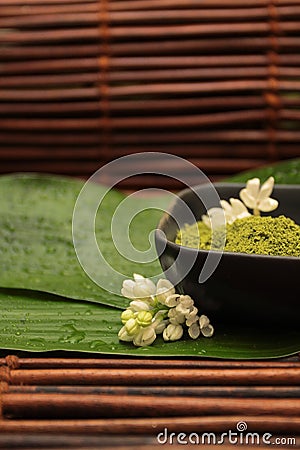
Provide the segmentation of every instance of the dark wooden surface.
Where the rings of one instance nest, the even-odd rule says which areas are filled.
[[[145,448],[158,447],[157,435],[167,427],[169,433],[213,432],[219,435],[230,430],[235,430],[238,422],[246,422],[249,432],[268,433],[282,438],[296,437],[294,448],[299,448],[300,412],[300,358],[296,356],[279,360],[257,361],[244,361],[145,359],[99,356],[95,358],[75,358],[67,353],[62,357],[49,358],[45,355],[33,355],[25,356],[8,355],[0,360],[1,392],[0,448],[8,444],[21,448],[36,447],[37,440],[47,448],[58,448],[62,446],[77,448]]]

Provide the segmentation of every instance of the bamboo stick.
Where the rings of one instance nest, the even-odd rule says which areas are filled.
[[[244,33],[249,34],[266,33],[270,30],[267,22],[247,23],[219,24],[183,25],[153,26],[117,27],[111,28],[109,34],[112,39],[153,37],[157,38],[162,37],[183,35],[181,36],[197,35],[201,36],[209,35],[240,34]],[[2,33],[1,39],[3,43],[38,42],[60,42],[74,40],[79,41],[98,38],[99,32],[97,27],[84,28],[80,28],[37,31],[17,31]],[[298,27],[298,22],[282,23],[281,25],[282,31],[297,31]]]
[[[15,60],[19,60],[17,61],[37,59],[46,60],[54,58],[69,57],[71,54],[73,58],[94,56],[96,55],[97,57],[103,53],[101,43],[97,44],[96,43],[84,44],[80,43],[72,44],[67,43],[61,46],[49,45],[30,46],[26,45],[2,46],[0,49],[0,57],[6,61]]]
[[[79,386],[74,385],[70,386],[8,386],[6,390],[2,390],[2,392],[10,393],[53,394],[92,395],[99,394],[107,394],[116,396],[123,395],[131,396],[134,395],[144,395],[170,397],[201,397],[212,398],[217,397],[228,398],[226,397],[235,398],[300,398],[300,386],[295,387],[287,386],[267,386],[263,387],[257,386],[199,386],[195,387],[177,386],[173,387],[167,386],[162,387],[154,386],[137,387],[133,386]]]
[[[231,68],[207,68],[202,69],[192,68],[188,69],[178,68],[162,70],[150,70],[128,71],[112,71],[107,74],[107,80],[110,82],[136,82],[140,81],[142,83],[147,82],[167,80],[167,81],[195,79],[198,80],[205,79],[203,80],[211,79],[209,80],[219,79],[223,80],[232,79],[242,79],[244,78],[249,79],[264,78],[268,76],[268,67],[233,67]],[[296,71],[291,75],[289,74],[293,71],[289,71],[288,76],[297,76]],[[282,70],[279,75],[283,75]]]
[[[4,132],[0,129],[0,141],[2,145],[6,143],[11,145],[14,144],[21,144],[21,146],[28,145],[62,145],[83,146],[90,145],[101,144],[101,131],[97,130],[93,132],[84,133],[77,130],[71,133],[68,132],[56,134],[52,132],[38,133],[27,132],[18,133]]]
[[[185,397],[184,401],[179,397],[137,396],[97,394],[90,395],[82,394],[72,395],[74,394],[4,393],[2,397],[2,415],[10,417],[25,418],[59,417],[70,418],[82,417],[86,418],[111,417],[158,417],[212,415],[240,414],[251,415],[271,415],[293,416],[300,417],[300,399],[271,399],[251,398],[201,398],[201,402],[195,402],[194,397]]]
[[[156,127],[160,128],[177,126],[184,127],[225,124],[232,123],[239,123],[251,121],[258,121],[265,118],[266,114],[264,110],[241,111],[211,114],[212,115],[198,115],[166,117],[151,117],[115,118],[110,120],[110,127],[114,129],[126,129],[130,127],[147,129]],[[68,130],[79,129],[83,130],[98,129],[104,128],[106,120],[101,118],[67,119],[63,118],[59,119],[20,119],[16,118],[6,119],[0,118],[0,127],[4,130]]]
[[[174,385],[178,384],[191,386],[204,385],[208,384],[213,385],[217,384],[222,385],[282,385],[287,384],[291,386],[299,384],[300,368],[267,368],[262,371],[258,368],[252,369],[238,369],[234,370],[226,369],[211,369],[207,368],[195,369],[169,369],[165,368],[154,371],[148,368],[129,370],[125,369],[71,369],[52,369],[10,370],[9,376],[11,384],[38,384],[42,385],[53,384],[93,384],[101,383],[101,385],[156,385]]]
[[[143,85],[137,85],[115,86],[110,88],[109,93],[112,96],[123,96],[147,94],[176,94],[183,93],[181,94],[194,93],[192,94],[201,93],[213,93],[215,94],[223,92],[232,92],[233,88],[232,82],[228,81],[216,81],[218,82],[186,83],[155,83]],[[262,80],[249,80],[235,81],[234,86],[236,92],[242,91],[263,90],[267,88],[269,82]],[[300,82],[284,82],[286,81],[280,83],[280,88],[288,90],[293,90],[300,86]]]
[[[258,50],[268,50],[270,42],[268,37],[250,38],[239,37],[239,39],[206,39],[197,40],[183,39],[179,41],[175,39],[171,41],[162,40],[159,45],[154,45],[153,42],[138,42],[110,43],[109,47],[112,55],[126,55],[126,57],[134,55],[156,55],[165,54],[169,56],[171,54],[187,54],[200,51],[208,54],[205,58],[194,55],[195,61],[203,58],[203,64],[209,63],[210,52],[223,52],[223,55],[219,55],[218,59],[223,60],[223,66],[230,65],[232,59],[236,59],[237,65],[244,60],[246,64],[253,64],[257,60],[261,60],[261,65],[267,64],[267,58],[263,55],[251,55],[245,56],[245,50],[253,50],[255,53]],[[52,46],[45,44],[38,46],[33,46],[22,42],[22,46],[15,45],[6,47],[2,46],[0,50],[0,57],[8,60],[17,59],[19,60],[39,58],[43,59],[56,58],[72,55],[72,57],[101,55],[103,52],[103,47],[101,43],[97,43],[84,44],[80,43],[72,45],[66,43],[62,46]],[[291,49],[298,50],[300,46],[300,38],[296,36],[291,37],[277,37],[277,44],[280,49]],[[284,60],[284,64],[289,64],[289,60],[297,59],[297,55],[284,54],[278,55],[279,60]],[[242,54],[240,56],[228,55],[224,57],[229,50],[240,50]],[[143,59],[147,64],[147,58]],[[161,66],[164,67],[162,59]],[[296,60],[294,64],[299,64]]]
[[[108,22],[113,26],[115,23],[132,24],[136,22],[141,23],[157,22],[161,23],[163,20],[165,24],[175,22],[200,22],[214,21],[231,22],[243,20],[263,20],[268,18],[268,11],[267,7],[251,9],[239,8],[233,10],[219,9],[215,10],[195,9],[178,10],[170,9],[166,10],[141,12],[142,11],[118,12],[110,12],[107,18]],[[102,21],[101,15],[93,12],[82,12],[78,13],[68,12],[62,14],[59,12],[25,16],[21,15],[16,15],[12,17],[6,17],[2,18],[1,25],[5,28],[26,28],[46,26],[54,26],[57,28],[62,24],[66,25],[73,24],[94,24]],[[287,11],[287,15],[296,14],[298,11],[297,7]],[[283,18],[286,12],[282,10],[280,14]]]
[[[47,87],[54,86],[56,87],[64,85],[68,89],[73,85],[96,84],[99,80],[99,74],[96,72],[86,72],[82,73],[62,73],[47,75],[26,75],[28,76],[20,75],[11,75],[8,77],[0,77],[0,88],[10,88],[14,87],[18,88],[31,87],[38,87],[43,86]],[[9,103],[8,108],[16,105]],[[39,106],[43,106],[42,104]]]
[[[193,7],[201,5],[203,7],[228,7],[232,8],[241,6],[241,2],[238,0],[203,0],[200,5],[198,0],[186,0],[182,1],[178,0],[144,0],[139,2],[133,1],[117,1],[111,2],[110,8],[113,10],[128,10],[145,9],[149,10],[154,9],[159,9],[171,7],[186,8]],[[267,0],[250,0],[244,5],[248,7],[253,6],[260,6],[264,4],[267,4]]]
[[[238,160],[245,158],[244,164],[248,166],[262,160],[262,156],[266,149],[266,145],[239,145],[235,146],[222,144],[207,145],[203,148],[198,145],[188,145],[184,144],[164,146],[160,145],[155,147],[155,151],[171,153],[179,156],[183,154],[188,158],[217,158],[215,166],[220,166],[221,162],[220,159],[224,158],[228,161],[232,161],[232,156]],[[0,156],[0,160],[29,159],[46,159],[50,160],[59,159],[82,159],[82,152],[80,148],[73,147],[41,146],[25,146],[21,149],[15,146],[10,146],[2,145]],[[146,147],[140,146],[136,147],[124,146],[113,147],[112,151],[115,158],[130,154],[142,152],[150,152],[154,150],[151,146]],[[93,158],[101,158],[101,143],[97,146],[90,146],[85,149],[84,154],[84,159]],[[293,150],[285,147],[286,156],[288,157]]]
[[[55,89],[34,89],[30,90],[24,89],[12,90],[0,90],[0,97],[2,101],[28,101],[26,100],[32,101],[36,100],[37,101],[58,100],[69,99],[91,99],[98,98],[99,94],[99,90],[97,87],[83,88],[73,88],[65,89],[60,88],[53,90]]]
[[[54,43],[57,42],[61,43],[66,41],[68,42],[72,41],[81,42],[88,40],[95,39],[93,40],[99,39],[99,31],[96,26],[95,28],[81,28],[52,30],[38,31],[16,31],[1,33],[1,39],[2,43],[31,43],[38,42],[36,43],[50,42]]]
[[[173,109],[181,111],[185,109],[191,110],[195,109],[199,111],[203,109],[206,111],[213,109],[221,110],[225,109],[237,108],[241,109],[245,108],[264,107],[266,103],[262,96],[252,94],[254,95],[228,95],[225,97],[204,97],[182,98],[154,99],[136,99],[138,100],[125,99],[119,100],[115,99],[111,99],[109,105],[111,112],[118,111],[132,111],[143,110],[150,111],[171,110]],[[287,99],[286,104],[297,101],[297,99]]]
[[[242,419],[238,414],[214,417],[211,416],[159,418],[137,418],[131,419],[127,418],[104,420],[106,419],[78,420],[20,420],[16,421],[8,420],[1,420],[0,424],[2,432],[44,433],[74,433],[83,434],[94,433],[109,434],[113,431],[114,434],[125,435],[129,432],[133,435],[156,435],[166,428],[171,432],[196,432],[208,432],[213,431],[222,433],[225,430],[236,429],[236,424]],[[293,416],[271,415],[266,415],[263,417],[256,415],[243,416],[243,420],[248,424],[249,430],[283,433],[294,433],[299,431],[300,419]]]
[[[269,36],[249,37],[240,36],[239,39],[227,38],[225,39],[204,37],[200,40],[182,39],[179,41],[175,38],[172,40],[162,40],[159,46],[153,46],[153,42],[110,42],[110,51],[114,55],[148,54],[173,53],[191,53],[196,51],[200,51],[208,54],[218,51],[227,54],[229,59],[233,50],[240,50],[243,58],[246,50],[252,50],[255,52],[270,48],[270,40]],[[279,49],[299,48],[299,37],[295,36],[277,36],[276,42]]]
[[[99,116],[101,107],[99,99],[95,99],[90,101],[76,101],[61,103],[57,102],[45,103],[32,103],[26,102],[18,103],[14,102],[2,103],[0,105],[0,116],[18,115],[29,114],[32,116],[37,115],[39,118],[41,115],[50,116],[58,116],[67,114],[70,115],[79,115],[91,113],[97,113]],[[9,86],[12,87],[13,83]],[[0,85],[1,87],[1,80]]]
[[[154,100],[149,99],[143,100],[109,100],[109,110],[113,113],[133,112],[142,111],[151,112],[149,111],[179,110],[181,111],[186,110],[191,112],[194,110],[198,111],[219,110],[241,109],[265,107],[266,103],[262,96],[241,96],[228,96],[219,99],[215,97],[166,99],[161,101],[160,99]],[[15,101],[13,102],[1,103],[0,114],[17,114],[29,112],[33,114],[46,113],[50,115],[54,113],[66,113],[92,111],[101,111],[101,101],[98,97],[89,101],[81,100],[82,101],[62,102],[54,101],[50,103],[24,102],[19,103]],[[13,76],[2,81],[0,80],[0,84],[8,83],[10,88],[17,85]],[[297,105],[300,101],[300,99],[290,99],[282,100],[283,105]],[[37,79],[37,86],[39,84]]]
[[[23,17],[28,16],[50,14],[58,14],[90,12],[99,13],[99,3],[96,1],[89,3],[82,2],[76,3],[68,3],[64,2],[63,4],[56,3],[50,4],[43,4],[40,2],[26,7],[22,7],[10,4],[4,5],[2,2],[0,5],[0,17],[19,16]]]
[[[227,34],[231,35],[236,34],[240,35],[244,33],[248,34],[267,33],[269,25],[265,22],[245,23],[234,23],[226,24],[222,23],[218,24],[175,25],[163,26],[154,26],[118,27],[112,28],[110,34],[111,38],[127,38],[160,37],[175,36],[182,35],[180,36],[198,35],[198,36]],[[294,23],[281,24],[282,31],[297,31],[299,26],[298,22],[292,22]]]
[[[174,130],[170,132],[163,132],[153,135],[153,134],[137,132],[127,133],[120,133],[112,135],[112,142],[115,144],[132,144],[139,145],[143,143],[152,144],[162,143],[191,142],[212,142],[216,141],[221,142],[243,142],[247,141],[252,142],[263,142],[268,140],[268,133],[264,130],[255,130],[251,129],[239,130],[234,129],[228,130],[217,129],[212,131],[201,131],[179,132]],[[300,138],[300,133],[297,129],[287,131],[279,130],[276,134],[276,139],[280,142],[299,142]]]
[[[22,74],[32,73],[34,74],[46,72],[49,73],[58,71],[59,72],[69,71],[69,70],[73,69],[77,72],[81,70],[92,70],[97,71],[98,67],[98,62],[97,58],[93,57],[94,58],[85,58],[63,59],[56,60],[34,61],[8,62],[1,66],[0,74],[15,74],[13,73]]]
[[[40,4],[40,0],[3,0],[1,1],[3,6],[18,5],[24,7],[24,6],[31,5]],[[64,0],[65,5],[66,4],[78,4],[78,3],[82,4],[97,3],[97,1],[95,0]],[[47,0],[43,3],[48,4],[60,4],[62,0]]]
[[[40,146],[35,148],[33,147],[24,147],[21,149],[18,147],[10,147],[4,146],[1,149],[0,160],[12,161],[16,159],[20,161],[21,160],[33,159],[44,160],[65,160],[70,159],[75,161],[83,159],[82,150],[72,146],[71,148],[65,147],[50,147]],[[94,159],[98,160],[101,159],[101,145],[95,147],[91,147],[85,148],[84,155],[84,159]]]

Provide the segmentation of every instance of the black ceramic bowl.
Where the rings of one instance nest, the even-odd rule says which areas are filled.
[[[173,266],[168,278],[175,284],[178,279],[183,279],[178,286],[179,292],[183,292],[192,296],[201,312],[207,314],[213,321],[225,320],[242,323],[260,324],[261,326],[276,325],[299,327],[300,311],[300,258],[292,257],[283,257],[224,252],[216,269],[209,279],[203,283],[199,283],[199,275],[209,252],[180,246],[174,243],[178,227],[172,216],[176,217],[180,216],[183,200],[192,211],[197,221],[207,212],[198,196],[202,197],[204,190],[210,189],[208,185],[200,185],[193,188],[195,193],[191,189],[187,189],[178,194],[179,198],[169,209],[169,214],[165,213],[159,223],[155,238],[156,246],[161,265],[164,271]],[[300,186],[294,185],[280,185],[275,187],[272,197],[279,201],[279,206],[271,215],[276,216],[283,214],[291,218],[300,225]],[[221,199],[238,198],[239,191],[246,185],[240,184],[216,183],[214,186]],[[180,249],[181,253],[180,263],[175,262]],[[188,274],[183,276],[186,270],[191,267]],[[218,204],[212,204],[208,207],[221,206]]]

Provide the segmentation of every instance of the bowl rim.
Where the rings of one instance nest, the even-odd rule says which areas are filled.
[[[266,259],[270,261],[296,261],[300,262],[300,257],[292,256],[279,256],[260,254],[254,254],[235,252],[212,250],[206,250],[193,248],[178,244],[166,238],[162,225],[169,212],[164,212],[158,223],[157,228],[155,231],[155,240],[163,240],[167,246],[177,251],[183,248],[185,252],[193,254],[194,253],[207,256],[210,253],[221,255],[227,257],[240,257],[248,260],[248,258],[261,260]],[[210,183],[205,183],[193,186],[180,190],[176,195],[181,198],[189,192],[194,191],[198,188],[208,186]],[[214,187],[244,187],[246,183],[222,182],[215,182],[217,183],[212,183]],[[295,189],[300,191],[300,184],[278,184],[273,188],[276,190],[280,189],[285,190]],[[176,200],[169,204],[169,211],[171,212],[177,201]],[[164,233],[159,233],[157,231],[161,231]]]

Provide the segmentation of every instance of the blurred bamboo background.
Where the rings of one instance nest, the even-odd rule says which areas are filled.
[[[213,180],[267,163],[300,155],[300,0],[118,0],[1,0],[0,9],[0,172],[25,171],[53,172],[87,177],[106,162],[120,156],[136,152],[161,151],[183,156],[197,165]],[[146,177],[143,182],[152,184]]]

